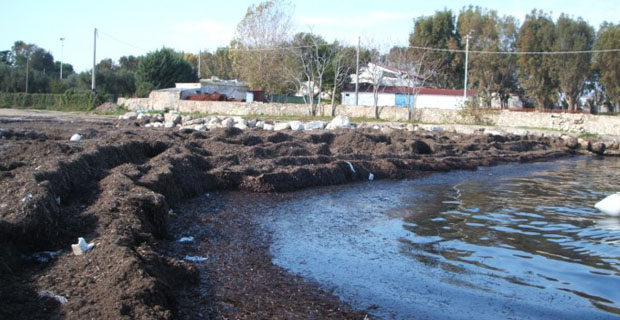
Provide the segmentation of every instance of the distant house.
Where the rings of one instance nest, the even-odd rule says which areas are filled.
[[[427,88],[419,88],[416,96],[413,96],[411,87],[395,86],[384,86],[379,88],[377,106],[389,106],[406,107],[411,104],[416,108],[456,109],[462,107],[464,102],[462,90]],[[358,105],[372,106],[374,101],[373,89],[372,85],[360,83],[358,101]],[[342,92],[342,104],[347,105],[355,105],[355,86],[348,86]],[[475,91],[467,90],[467,97],[475,96]]]
[[[373,88],[374,84],[379,84],[377,106],[392,106],[405,107],[412,105],[417,108],[456,109],[464,105],[463,90],[442,89],[430,88],[418,88],[424,82],[421,77],[393,67],[377,64],[370,63],[360,70],[359,81],[359,86],[358,105],[370,106],[374,105],[374,99]],[[356,105],[355,90],[355,83],[358,77],[354,74],[350,75],[352,84],[343,89],[342,94],[342,104],[347,105]],[[466,96],[470,97],[476,93],[473,91],[468,91]]]

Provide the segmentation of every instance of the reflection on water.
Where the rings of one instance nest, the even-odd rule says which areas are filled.
[[[434,175],[422,180],[372,183],[302,192],[293,200],[283,203],[261,222],[273,235],[274,262],[292,271],[334,288],[336,294],[358,307],[385,318],[472,318],[487,319],[516,317],[593,319],[618,318],[620,311],[620,219],[607,217],[593,208],[594,203],[619,189],[620,159],[599,159],[579,158],[550,163],[499,166],[471,172],[456,172]]]

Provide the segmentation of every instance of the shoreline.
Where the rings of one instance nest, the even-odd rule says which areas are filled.
[[[175,219],[173,209],[207,192],[222,190],[238,190],[244,192],[283,192],[324,185],[334,185],[367,180],[371,173],[378,179],[416,178],[434,172],[461,169],[474,170],[478,167],[510,162],[547,161],[577,153],[571,141],[556,137],[481,134],[465,135],[447,132],[393,130],[384,132],[368,129],[343,129],[300,132],[229,128],[219,128],[207,131],[143,128],[133,121],[104,118],[83,119],[79,116],[62,117],[26,117],[16,119],[0,118],[0,155],[0,186],[5,190],[0,196],[0,286],[4,307],[0,308],[0,316],[8,318],[103,318],[166,319],[194,317],[179,310],[185,304],[177,297],[191,291],[200,281],[215,281],[196,264],[177,257],[166,248],[172,240],[170,220]],[[296,283],[293,276],[280,274],[290,290],[300,290],[302,299],[322,301],[313,312],[302,301],[272,309],[271,317],[288,316],[286,312],[318,318],[325,316],[359,318],[360,314],[349,309],[328,293],[322,293],[313,285]],[[95,243],[95,248],[81,256],[74,256],[68,249],[78,236]],[[258,254],[258,264],[273,274],[282,273],[262,254]],[[60,252],[46,262],[36,261],[36,254],[46,251]],[[78,131],[84,138],[74,143],[68,139]],[[213,309],[213,316],[219,317],[218,309]],[[237,312],[252,311],[233,309]]]

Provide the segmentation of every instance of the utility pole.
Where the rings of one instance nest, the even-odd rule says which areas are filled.
[[[65,38],[63,37],[60,38],[61,44],[61,53],[60,70],[60,78],[62,81],[63,77],[63,63],[64,43]]]
[[[467,94],[468,74],[468,54],[469,44],[469,40],[471,37],[471,32],[465,36],[466,40],[466,52],[464,81],[464,89],[463,96],[464,102],[465,102],[467,98]]]
[[[98,35],[96,27],[94,30],[94,40],[93,59],[92,79],[91,84],[92,84],[91,89],[93,93],[96,93],[96,76],[95,78],[96,72],[96,45],[97,33]]]
[[[26,93],[28,93],[29,74],[29,66],[30,56],[27,57],[26,75],[25,92]]]
[[[355,93],[355,105],[357,106],[359,102],[359,63],[360,43],[360,38],[358,35],[358,40],[356,58],[356,74]]]
[[[201,52],[199,49],[198,60],[198,78],[200,81],[201,75]]]

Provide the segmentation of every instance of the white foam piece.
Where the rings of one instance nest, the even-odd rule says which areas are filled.
[[[610,216],[620,216],[620,193],[615,193],[607,197],[595,204],[595,208],[604,213]]]

